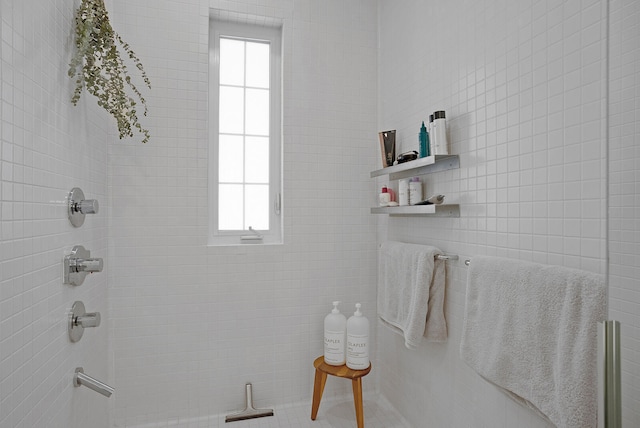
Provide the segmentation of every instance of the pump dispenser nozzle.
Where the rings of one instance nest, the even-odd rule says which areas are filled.
[[[332,303],[334,307],[332,310],[332,313],[339,313],[338,306],[341,302],[339,301],[333,301],[333,303]]]
[[[354,316],[362,316],[362,312],[360,311],[361,305],[360,303],[356,303],[355,308],[356,306],[356,312],[354,312]]]

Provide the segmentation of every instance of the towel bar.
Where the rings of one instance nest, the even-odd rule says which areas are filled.
[[[452,260],[458,260],[459,258],[459,256],[457,255],[452,255],[440,254],[435,256],[435,258],[438,260],[445,260],[443,261]]]

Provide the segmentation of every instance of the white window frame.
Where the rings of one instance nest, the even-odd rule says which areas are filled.
[[[223,21],[211,17],[210,22],[209,53],[209,203],[209,229],[208,244],[214,246],[246,245],[250,243],[271,244],[279,244],[283,243],[282,210],[282,100],[281,67],[282,33],[280,28]],[[219,112],[219,85],[220,37],[226,37],[249,41],[268,41],[270,46],[270,120],[269,139],[270,143],[269,176],[269,196],[271,203],[269,219],[269,231],[260,230],[256,232],[262,236],[262,240],[245,240],[241,238],[257,233],[246,230],[238,230],[230,231],[218,229],[218,185],[219,181],[218,160]]]

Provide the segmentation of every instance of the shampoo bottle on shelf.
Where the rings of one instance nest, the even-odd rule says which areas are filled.
[[[389,193],[390,201],[389,206],[393,206],[395,205],[394,202],[398,203],[397,202],[396,194],[395,192],[391,187],[387,187],[387,192]]]
[[[429,147],[429,135],[426,127],[423,120],[420,130],[419,137],[419,157],[422,158],[430,156]]]
[[[427,130],[429,134],[429,147],[430,155],[435,155],[435,142],[436,138],[434,130],[434,114],[429,115],[429,123],[427,129]]]
[[[399,192],[398,202],[400,206],[404,206],[409,205],[409,179],[403,179],[399,180]]]
[[[358,303],[355,305],[356,310],[353,316],[351,316],[347,322],[347,354],[346,363],[347,367],[356,370],[363,370],[368,368],[370,364],[369,357],[369,320],[364,316],[360,310],[362,304]]]
[[[334,309],[324,318],[324,359],[327,364],[335,366],[339,366],[345,364],[346,358],[346,349],[345,345],[346,333],[346,327],[347,321],[345,316],[338,309],[339,301],[333,301]]]
[[[409,205],[416,205],[417,203],[422,201],[423,195],[423,191],[422,184],[419,177],[413,177],[409,184]]]
[[[435,150],[434,154],[441,155],[445,155],[449,154],[448,149],[448,143],[446,126],[445,111],[435,111],[434,114],[434,120],[433,124],[434,128]]]

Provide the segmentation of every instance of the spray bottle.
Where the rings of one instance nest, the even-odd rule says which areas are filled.
[[[422,158],[430,156],[429,138],[429,134],[423,120],[420,130],[419,137],[419,157]]]

